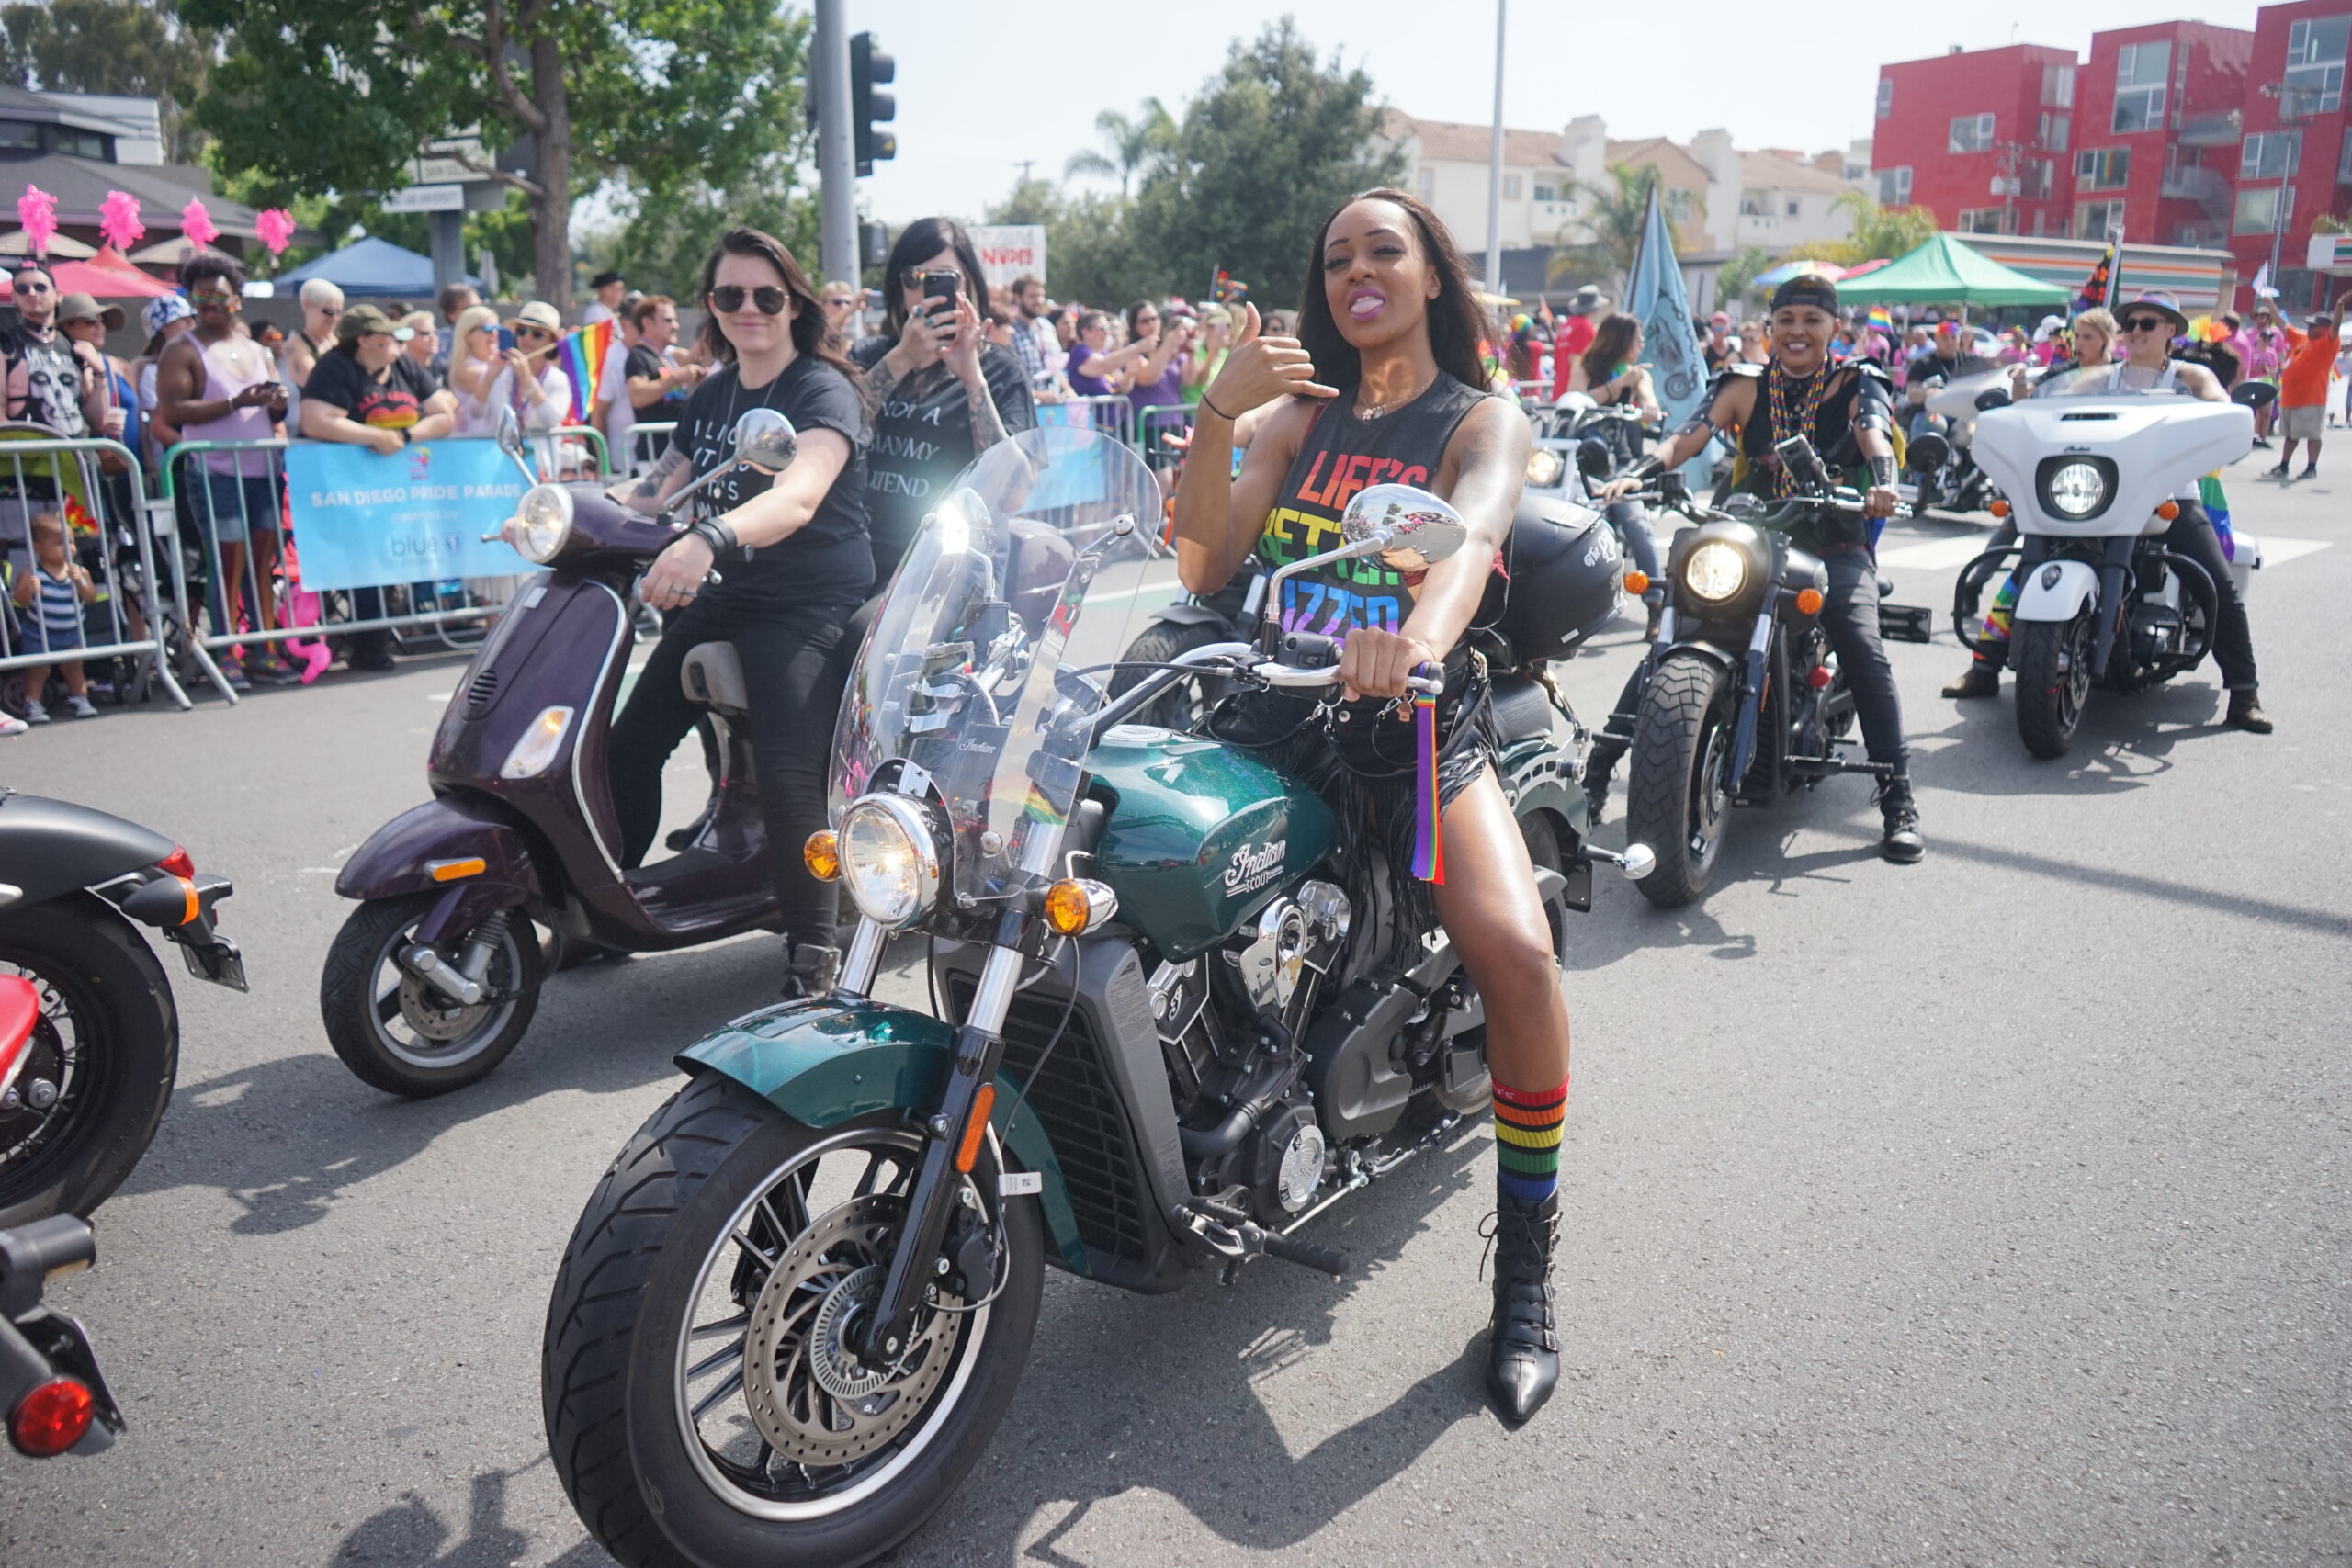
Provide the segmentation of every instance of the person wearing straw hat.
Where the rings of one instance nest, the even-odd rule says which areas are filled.
[[[514,373],[514,402],[524,427],[528,430],[552,430],[563,424],[571,408],[571,388],[568,374],[555,365],[556,351],[564,331],[560,314],[550,303],[536,300],[525,304],[507,323],[515,339],[515,346],[503,355]]]

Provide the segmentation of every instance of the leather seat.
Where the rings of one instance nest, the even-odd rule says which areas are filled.
[[[681,669],[682,687],[686,697],[731,718],[745,719],[748,716],[748,700],[741,661],[731,642],[710,642],[695,646],[685,657]]]

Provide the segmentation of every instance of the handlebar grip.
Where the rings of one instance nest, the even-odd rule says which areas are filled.
[[[1351,1258],[1344,1250],[1326,1247],[1293,1236],[1269,1231],[1263,1235],[1263,1250],[1268,1256],[1297,1264],[1337,1278],[1344,1278],[1351,1269]]]

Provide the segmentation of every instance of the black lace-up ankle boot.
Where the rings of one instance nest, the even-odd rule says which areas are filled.
[[[1499,1414],[1514,1425],[1527,1420],[1549,1399],[1557,1382],[1559,1359],[1551,1272],[1559,1221],[1557,1192],[1533,1203],[1499,1193],[1492,1230],[1494,1277],[1487,1382],[1489,1395]]]

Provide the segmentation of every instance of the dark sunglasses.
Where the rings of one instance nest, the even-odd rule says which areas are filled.
[[[721,312],[733,312],[741,310],[748,298],[761,313],[769,316],[780,315],[786,310],[789,296],[786,288],[775,286],[761,286],[748,290],[741,286],[728,285],[715,288],[710,296],[713,305]]]
[[[45,294],[52,291],[51,284],[45,281],[25,281],[15,284],[16,292],[26,293]]]
[[[2169,329],[2170,323],[2167,319],[2159,317],[2135,317],[2121,322],[2122,329],[2128,333],[2138,333]]]
[[[543,327],[533,325],[521,325],[513,329],[517,338],[529,337],[552,339],[559,334]]]

